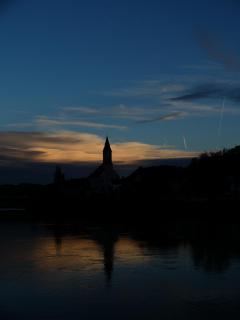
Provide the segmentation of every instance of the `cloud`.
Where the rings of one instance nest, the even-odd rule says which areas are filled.
[[[212,84],[208,83],[210,84],[204,84],[188,90],[187,93],[184,94],[177,97],[171,98],[169,99],[172,101],[191,101],[200,99],[213,98],[217,98],[221,96],[223,97],[225,95],[226,91],[227,90],[223,88],[225,87],[216,84]]]
[[[176,75],[172,83],[166,80],[155,80],[141,81],[137,82],[131,87],[103,93],[115,96],[120,96],[123,103],[114,106],[84,106],[62,107],[61,110],[63,117],[71,116],[75,119],[82,117],[92,119],[104,119],[109,118],[114,124],[114,119],[123,120],[127,120],[127,126],[130,127],[137,123],[140,124],[184,119],[188,117],[204,117],[213,116],[218,113],[221,100],[225,97],[228,102],[227,114],[239,114],[238,105],[240,98],[240,84],[237,75],[226,74],[221,66],[217,63],[206,62],[205,64],[188,66],[189,69],[194,69],[194,74],[193,72]],[[140,99],[133,102],[128,98],[140,98]],[[209,70],[215,70],[212,74]],[[224,76],[224,80],[220,79]]]
[[[134,121],[132,125],[137,123],[138,124],[152,123],[156,122],[165,121],[176,120],[182,118],[189,115],[189,109],[187,113],[182,110],[178,111],[179,110],[174,111],[175,108],[179,108],[173,103],[170,104],[169,102],[157,107],[134,107],[122,105],[117,106],[113,107],[104,108],[102,107],[98,109],[96,108],[75,107],[73,108],[62,108],[62,112],[67,113],[75,114],[76,117],[79,114],[86,114],[91,116],[92,114],[97,115],[100,117],[106,117],[131,120]],[[169,109],[173,109],[173,112],[169,113]],[[131,125],[131,123],[128,124]]]
[[[207,83],[209,84],[204,84],[191,88],[186,92],[182,95],[172,98],[168,99],[171,101],[185,101],[185,102],[198,100],[205,99],[214,99],[225,98],[235,103],[239,103],[240,101],[240,85],[231,85],[228,83]]]
[[[112,148],[113,152],[116,158],[115,158],[117,162],[122,162],[133,163],[138,161],[147,160],[165,159],[182,158],[190,158],[195,157],[199,154],[196,152],[187,152],[182,150],[178,150],[159,146],[155,145],[146,144],[138,142],[127,142],[123,143],[112,144]]]
[[[176,112],[172,113],[164,115],[150,119],[147,119],[136,122],[140,124],[148,123],[152,123],[162,121],[177,120],[175,119],[183,118],[186,114],[183,112]]]
[[[71,126],[86,127],[98,129],[105,129],[107,128],[112,129],[123,130],[127,129],[127,127],[113,124],[107,124],[96,122],[81,120],[64,119],[58,118],[51,118],[44,116],[38,116],[36,120],[36,124],[40,126],[45,127],[67,126]]]
[[[97,135],[85,133],[81,133],[72,131],[57,131],[53,132],[0,132],[0,165],[10,164],[15,165],[21,165],[27,163],[63,163],[68,164],[93,163],[101,161],[102,157],[102,150],[104,142],[103,138]],[[128,142],[112,143],[113,156],[116,163],[123,163],[128,164],[146,160],[178,158],[189,158],[199,155],[195,152],[190,152],[143,143],[136,141]]]
[[[133,104],[128,99],[127,104],[112,105],[108,106],[87,105],[59,107],[56,114],[52,116],[43,115],[39,115],[27,122],[19,123],[12,123],[4,125],[4,128],[32,130],[36,128],[40,131],[45,130],[68,130],[80,128],[90,128],[100,130],[106,129],[123,130],[131,129],[137,124],[143,124],[167,121],[180,120],[191,117],[204,117],[213,116],[219,113],[221,99],[225,98],[227,102],[227,107],[225,113],[229,114],[240,115],[240,110],[237,105],[240,100],[240,83],[234,78],[215,81],[212,77],[208,82],[199,81],[200,77],[184,77],[182,78],[183,85],[174,84],[170,86],[167,84],[164,85],[162,81],[154,81],[142,82],[149,88],[159,86],[161,84],[166,94],[160,97],[156,100],[152,99],[145,101],[141,100],[138,104]],[[181,76],[177,81],[181,81]]]
[[[61,110],[63,113],[68,114],[74,114],[78,113],[85,114],[94,114],[92,115],[99,114],[100,112],[100,110],[98,108],[89,106],[80,106],[78,107],[62,107]]]
[[[225,46],[222,41],[218,40],[217,37],[208,31],[204,30],[205,31],[201,30],[201,31],[197,33],[197,38],[200,45],[207,53],[210,59],[216,62],[220,63],[227,69],[233,71],[239,71],[240,69],[240,59],[238,54],[225,47]]]
[[[69,115],[70,114],[75,116],[75,118],[80,115],[83,115],[99,117],[106,117],[114,119],[122,119],[135,120],[135,121],[143,119],[148,116],[149,117],[154,115],[159,112],[161,112],[161,108],[163,108],[163,104],[161,107],[154,107],[144,106],[140,107],[132,106],[127,106],[121,103],[120,105],[108,107],[80,107],[82,106],[76,107],[69,107],[61,108],[61,112],[65,115]]]
[[[117,89],[118,90],[107,91],[99,93],[99,94],[103,95],[120,97],[133,98],[140,97],[138,98],[149,97],[160,97],[169,94],[180,92],[185,88],[183,84],[167,83],[163,83],[162,81],[156,80],[149,80],[147,81],[143,81],[138,83],[134,86],[129,88]]]
[[[128,128],[125,126],[113,124],[107,124],[98,122],[82,120],[78,119],[66,119],[57,117],[53,118],[52,118],[45,116],[37,116],[31,124],[31,122],[25,123],[14,123],[6,125],[7,127],[18,128],[40,127],[41,128],[49,128],[53,129],[55,127],[68,127],[72,126],[77,127],[84,127],[98,129],[108,129],[125,130]]]
[[[181,68],[187,71],[203,72],[209,72],[213,71],[216,72],[220,72],[222,71],[222,67],[219,63],[212,61],[205,61],[203,65],[203,63],[199,64],[193,64],[183,65]]]

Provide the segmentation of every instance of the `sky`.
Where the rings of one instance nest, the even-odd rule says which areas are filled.
[[[240,17],[240,0],[204,0],[200,1],[156,0],[86,0],[0,0],[0,167],[21,166],[26,163],[88,163],[100,161],[104,140],[107,134],[112,144],[114,162],[129,164],[139,161],[174,158],[190,158],[204,151],[229,148],[239,144],[240,132],[240,43],[239,39]]]

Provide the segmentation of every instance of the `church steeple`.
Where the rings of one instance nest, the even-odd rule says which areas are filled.
[[[108,137],[106,137],[105,145],[103,151],[103,165],[106,165],[110,166],[114,165],[112,163],[112,152],[109,141]]]

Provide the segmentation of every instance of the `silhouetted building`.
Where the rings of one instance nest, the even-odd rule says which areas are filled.
[[[113,166],[112,157],[112,152],[110,144],[108,137],[107,136],[103,150],[103,160],[102,165],[99,166],[89,177],[90,184],[94,191],[98,193],[104,193],[113,191],[118,184],[120,180],[119,176],[115,170]]]
[[[65,181],[65,177],[63,172],[61,168],[58,166],[56,166],[56,169],[54,175],[54,184],[59,186],[63,185],[64,181]]]
[[[108,137],[107,136],[105,143],[105,145],[103,151],[103,165],[108,166],[113,166],[112,161],[112,152]]]

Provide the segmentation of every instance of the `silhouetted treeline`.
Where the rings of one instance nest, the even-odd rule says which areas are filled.
[[[193,159],[191,164],[186,170],[186,175],[188,184],[191,189],[191,193],[198,196],[204,196],[210,198],[224,198],[239,199],[240,193],[240,145],[234,148],[229,150],[224,150],[217,152],[206,153],[202,154],[199,158]]]

